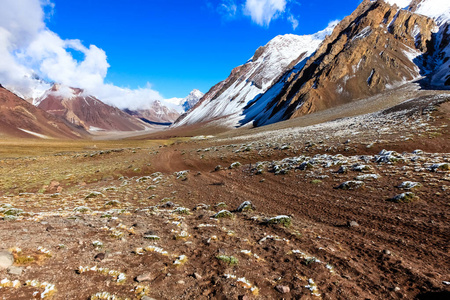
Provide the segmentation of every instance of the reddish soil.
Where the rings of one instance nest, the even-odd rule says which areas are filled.
[[[0,237],[4,249],[21,248],[22,254],[16,253],[16,265],[25,267],[22,275],[17,276],[0,269],[0,277],[20,281],[20,288],[0,288],[2,299],[32,299],[34,291],[39,298],[44,289],[24,285],[25,281],[34,279],[55,284],[54,299],[98,299],[92,296],[99,292],[109,292],[100,300],[112,295],[123,298],[138,299],[143,296],[134,291],[139,285],[148,287],[147,296],[156,299],[449,299],[450,264],[449,243],[450,156],[448,123],[450,119],[450,102],[431,105],[415,105],[400,116],[391,117],[395,110],[386,112],[376,118],[343,120],[330,127],[318,127],[301,131],[269,132],[263,137],[231,136],[221,135],[221,139],[180,141],[168,146],[132,149],[100,155],[68,153],[53,158],[61,163],[83,164],[89,161],[93,164],[126,160],[139,169],[119,169],[122,178],[93,174],[105,179],[91,182],[85,179],[77,184],[61,181],[62,192],[29,190],[30,194],[19,194],[4,190],[0,202],[25,211],[15,219],[0,220]],[[379,175],[377,180],[365,180],[362,188],[346,190],[336,188],[342,183],[367,174]],[[126,274],[125,282],[117,284],[117,277],[94,270],[86,271],[79,266],[109,268]],[[381,149],[397,150],[396,159],[387,163],[375,162]],[[268,224],[266,219],[284,214],[291,218],[292,225]],[[308,164],[303,168],[296,163],[282,163],[282,158],[303,157]],[[394,196],[408,192],[415,193],[410,202],[392,201]],[[233,212],[244,201],[252,201],[254,211]],[[222,209],[232,210],[232,218],[211,218]],[[137,249],[150,245],[162,248],[167,254]],[[419,186],[410,190],[398,186],[405,181],[418,182]],[[220,256],[234,256],[238,261],[235,265],[219,260]],[[51,251],[51,256],[41,258],[38,245]],[[266,161],[262,174],[257,175],[257,162]],[[19,263],[28,255],[35,257],[36,262]],[[368,166],[361,171],[353,170],[355,162]],[[73,210],[85,205],[92,210],[84,213]],[[149,280],[138,283],[135,278],[146,274]],[[188,259],[179,265],[174,264],[182,254]],[[31,169],[39,167],[38,160],[28,162]],[[276,165],[286,168],[286,172],[275,173]],[[92,191],[103,192],[96,197],[86,198]],[[243,165],[232,169],[228,167],[237,160]],[[348,166],[348,172],[337,173],[341,166]],[[189,208],[189,214],[183,214],[177,207]],[[101,241],[104,246],[95,248],[93,241]],[[282,295],[280,286],[290,290]],[[22,163],[19,158],[8,164]],[[187,174],[173,174],[188,169]],[[102,252],[105,258],[94,258]],[[433,170],[435,163],[443,164]],[[335,159],[338,163],[326,166]],[[384,130],[384,124],[393,130]],[[148,239],[153,235],[161,239]],[[216,205],[225,202],[226,207]]]

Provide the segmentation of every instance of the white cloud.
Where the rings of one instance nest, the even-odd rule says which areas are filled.
[[[35,73],[46,80],[64,84],[68,86],[81,88],[94,95],[103,101],[121,108],[129,108],[133,109],[145,107],[155,100],[163,100],[161,95],[152,89],[149,84],[144,88],[135,89],[123,88],[104,82],[109,66],[106,53],[95,45],[84,46],[80,40],[64,40],[45,26],[44,20],[45,16],[43,6],[48,5],[53,10],[53,6],[49,0],[2,0],[2,8],[0,12],[0,60],[0,83],[27,98],[35,98],[43,94],[44,90],[49,88],[50,84],[36,79]],[[73,50],[83,54],[83,59],[79,61],[74,58],[72,54]]]
[[[296,30],[297,26],[298,28],[299,22],[292,14],[290,16],[289,14],[288,21],[291,22],[293,30]]]
[[[275,19],[283,13],[285,12],[286,6],[286,0],[246,0],[244,7],[244,14],[251,16],[252,21],[261,26],[269,26],[272,19]]]

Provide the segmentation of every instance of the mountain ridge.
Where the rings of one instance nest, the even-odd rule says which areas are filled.
[[[144,123],[137,119],[127,114],[118,108],[108,105],[81,89],[68,87],[60,84],[56,84],[36,101],[36,106],[52,114],[60,117],[77,126],[81,126],[88,131],[129,131],[144,130],[146,127]]]

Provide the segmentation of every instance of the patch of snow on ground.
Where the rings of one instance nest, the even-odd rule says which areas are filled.
[[[51,137],[41,134],[35,132],[20,128],[17,128],[20,130],[34,136],[45,139],[52,139]]]

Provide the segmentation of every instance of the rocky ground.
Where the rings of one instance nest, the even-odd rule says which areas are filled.
[[[449,213],[450,188],[449,97],[424,97],[378,113],[338,120],[314,126],[254,132],[241,130],[238,134],[175,140],[169,145],[139,142],[131,147],[116,148],[106,142],[98,148],[59,151],[47,148],[39,154],[14,157],[11,152],[0,161],[0,251],[0,298],[5,299],[259,299],[448,299],[450,294]]]

